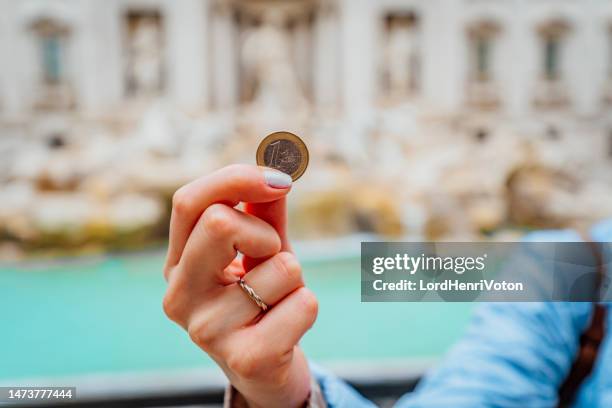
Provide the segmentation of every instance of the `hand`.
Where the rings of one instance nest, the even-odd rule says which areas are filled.
[[[298,345],[299,340],[315,321],[318,307],[315,296],[304,286],[300,265],[290,249],[286,236],[286,196],[291,186],[291,178],[274,170],[245,165],[231,165],[180,188],[173,197],[169,247],[164,273],[169,285],[163,301],[164,310],[168,317],[186,329],[194,343],[211,356],[226,374],[229,380],[252,407],[298,407],[303,405],[310,393],[310,374],[306,359]],[[242,290],[236,282],[241,276],[270,307],[265,314]],[[244,212],[234,208],[241,202],[246,203]],[[237,258],[238,251],[244,255],[242,260]]]

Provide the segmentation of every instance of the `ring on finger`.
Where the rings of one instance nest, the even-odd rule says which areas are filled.
[[[269,307],[254,290],[254,289],[247,284],[241,277],[238,281],[238,284],[241,288],[258,307],[263,311],[268,311]]]

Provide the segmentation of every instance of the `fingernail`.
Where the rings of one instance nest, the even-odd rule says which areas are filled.
[[[266,184],[274,188],[287,188],[291,186],[292,180],[290,176],[282,172],[270,169],[264,169],[264,177]]]

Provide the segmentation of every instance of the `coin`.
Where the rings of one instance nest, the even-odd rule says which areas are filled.
[[[273,168],[285,173],[291,176],[293,181],[297,180],[305,171],[307,167],[309,159],[309,154],[305,144],[297,135],[284,131],[273,133],[265,137],[258,146],[256,158],[258,165]]]

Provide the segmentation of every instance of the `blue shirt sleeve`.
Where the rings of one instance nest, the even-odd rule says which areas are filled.
[[[320,385],[321,390],[329,408],[376,408],[374,404],[366,399],[346,383],[328,371],[314,364],[310,364],[311,370]]]
[[[538,407],[552,407],[556,405],[558,389],[565,378],[576,355],[580,336],[588,324],[592,311],[592,303],[533,302],[529,303],[484,303],[478,306],[463,338],[453,348],[443,363],[428,375],[419,385],[416,391],[403,397],[397,404],[397,408],[428,407]],[[581,241],[579,234],[572,231],[542,231],[528,235],[524,241],[539,242]],[[513,271],[518,275],[523,271]]]
[[[550,407],[556,405],[558,388],[567,374],[576,355],[580,336],[589,322],[592,311],[592,303],[533,302],[529,303],[484,303],[478,306],[463,338],[452,349],[441,364],[425,377],[414,392],[406,395],[395,404],[397,408],[472,407]],[[330,408],[357,408],[374,406],[346,384],[329,373],[316,368],[315,373]],[[526,240],[559,242],[581,240],[576,233],[568,231],[545,231],[530,235]],[[604,242],[612,236],[612,221],[599,224],[592,232],[593,239]]]
[[[451,351],[443,363],[425,378],[414,393],[408,394],[398,402],[397,406],[402,408],[419,407],[551,407],[556,405],[558,388],[570,368],[578,346],[578,337],[587,324],[592,309],[590,303],[492,303],[479,305],[465,336]]]
[[[396,403],[396,408],[499,407],[551,407],[556,405],[558,388],[569,369],[577,350],[578,338],[588,322],[592,309],[590,303],[488,303],[479,306],[463,339],[455,345],[443,363],[425,377],[414,392],[406,395]],[[313,365],[312,369],[321,387],[324,396],[330,408],[369,408],[375,406],[344,382],[325,370]]]

